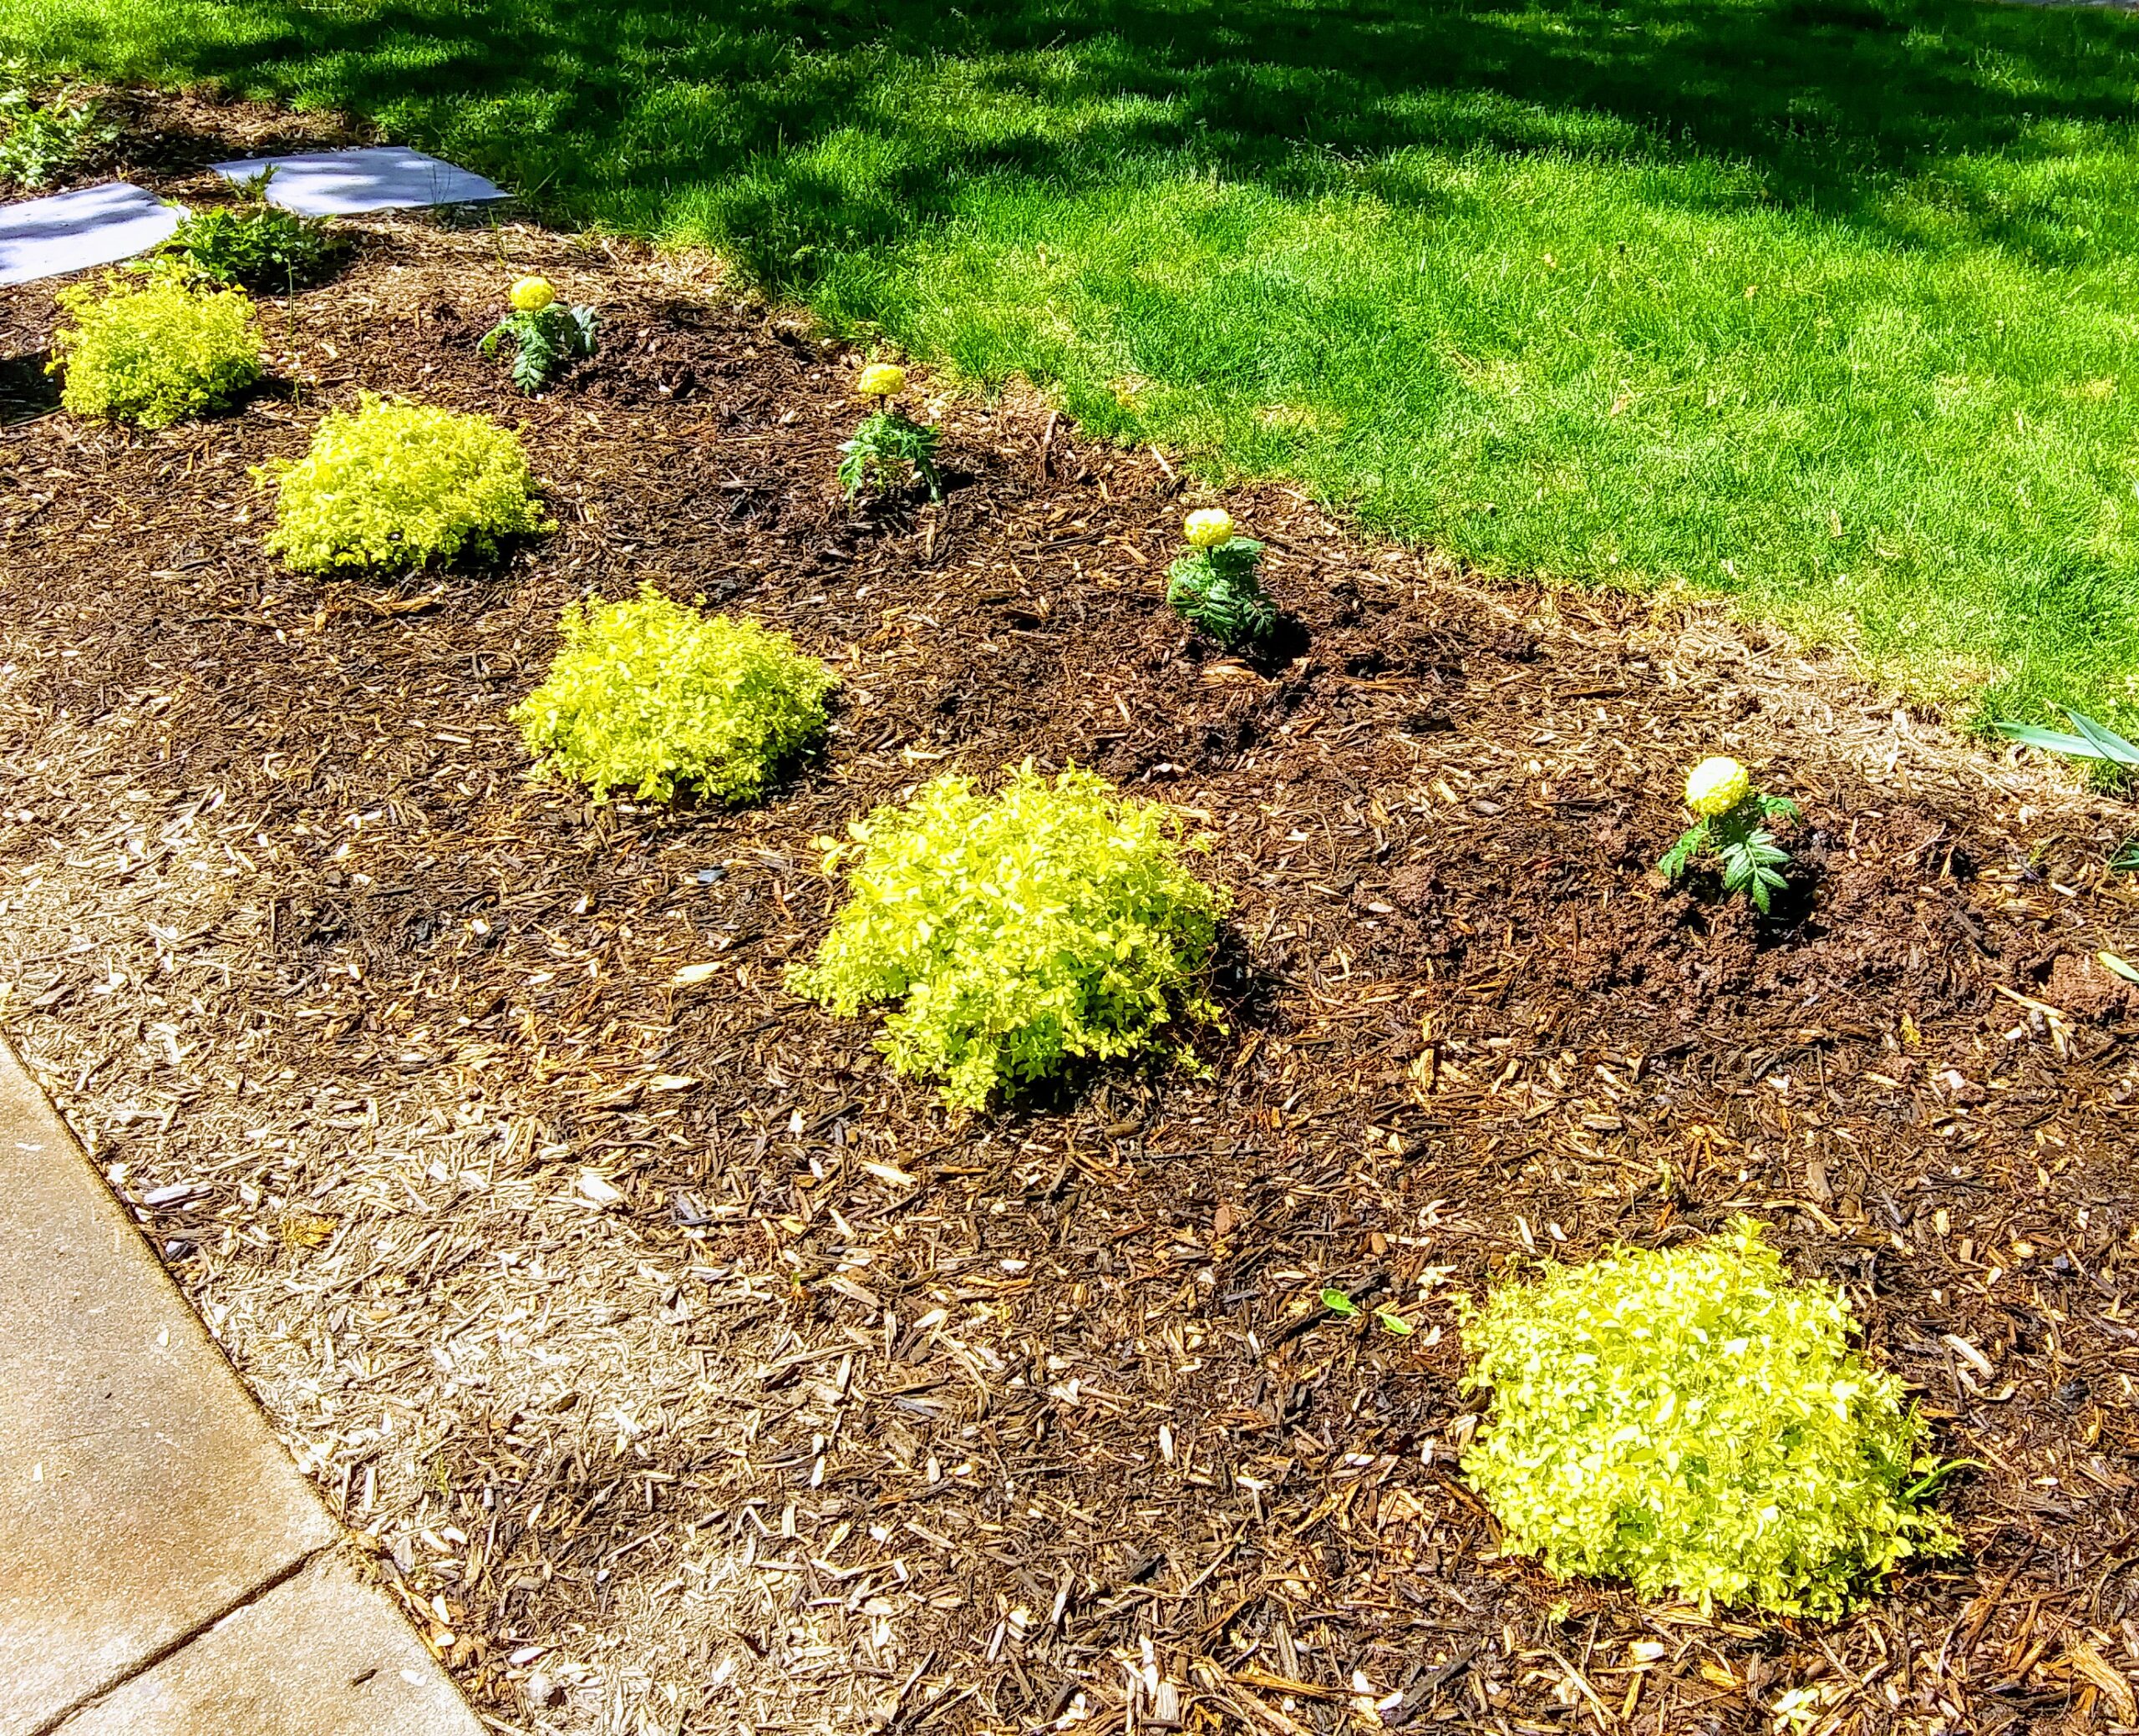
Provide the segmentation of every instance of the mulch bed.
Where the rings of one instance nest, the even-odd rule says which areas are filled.
[[[1765,1731],[1786,1688],[1822,1686],[1821,1730],[2037,1730],[2131,1723],[2139,1631],[2132,1114],[2139,1009],[2096,951],[2139,950],[2130,888],[2101,867],[2133,816],[2050,768],[1959,742],[1816,657],[1697,611],[1474,583],[1427,554],[1370,546],[1281,489],[1228,496],[1304,636],[1296,657],[1260,667],[1199,646],[1163,607],[1161,576],[1193,489],[1161,455],[1086,445],[1037,402],[942,396],[950,492],[847,508],[830,485],[856,358],[694,262],[516,229],[478,236],[382,220],[339,281],[266,310],[277,382],[232,415],[144,438],[56,414],[35,365],[53,315],[43,290],[0,291],[0,748],[10,778],[0,820],[0,1023],[52,1090],[298,1455],[499,1731]],[[1509,1558],[1455,1466],[1477,1419],[1450,1302],[1533,1256],[1688,1238],[1744,1212],[1764,1219],[1796,1267],[1842,1285],[1966,1471],[1945,1496],[1968,1545],[1838,1625],[1654,1606]],[[1208,1070],[1095,1072],[1002,1114],[958,1119],[780,981],[823,934],[835,897],[809,840],[948,768],[983,775],[1024,759],[1087,765],[1192,813],[1215,840],[1207,871],[1234,890]],[[845,682],[828,751],[773,801],[736,812],[603,808],[531,779],[506,708],[541,675],[567,601],[646,581],[785,627]],[[557,528],[490,563],[387,584],[292,578],[259,552],[267,510],[246,475],[362,388],[405,393],[523,423]],[[1804,804],[1792,890],[1771,921],[1655,878],[1685,764],[1722,748]],[[603,354],[531,404],[473,352],[510,273],[538,266],[607,316]]]

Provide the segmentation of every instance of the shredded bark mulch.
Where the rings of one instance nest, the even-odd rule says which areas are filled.
[[[857,359],[688,259],[660,261],[517,227],[479,236],[398,219],[369,224],[343,278],[265,312],[275,379],[231,415],[141,437],[58,414],[38,367],[53,313],[44,290],[0,291],[0,1015],[299,1456],[498,1731],[1993,1731],[2131,1726],[2139,1638],[2132,1122],[2139,1008],[2098,952],[2139,952],[2131,889],[2102,865],[2133,816],[2052,768],[1960,741],[1819,657],[1696,610],[1474,583],[1428,554],[1371,546],[1282,489],[1230,495],[1298,630],[1292,656],[1257,665],[1190,637],[1161,600],[1183,508],[1207,498],[1160,454],[1089,446],[1036,401],[940,395],[950,489],[846,506],[831,484]],[[1968,1544],[1834,1625],[1653,1605],[1508,1557],[1456,1466],[1478,1420],[1450,1303],[1530,1258],[1693,1237],[1748,1212],[1800,1269],[1841,1284],[1964,1470],[1943,1496]],[[1094,1071],[1001,1114],[957,1119],[781,981],[823,933],[836,897],[809,840],[950,768],[983,776],[1026,759],[1089,765],[1196,817],[1237,900],[1217,981],[1228,1023],[1191,1069]],[[506,708],[541,677],[565,602],[645,581],[786,628],[844,681],[828,749],[764,806],[733,812],[608,806],[531,779]],[[388,582],[292,578],[260,552],[269,506],[247,475],[363,388],[417,395],[523,424],[556,529],[484,564]],[[1654,876],[1688,762],[1733,751],[1804,806],[1791,890],[1771,921]],[[604,311],[603,353],[532,403],[474,352],[511,274],[535,267]]]

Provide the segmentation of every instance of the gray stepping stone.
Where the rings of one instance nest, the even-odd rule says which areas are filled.
[[[183,208],[165,204],[144,190],[119,181],[0,206],[0,286],[63,276],[129,258],[155,247],[170,236],[185,214]]]
[[[443,160],[404,147],[388,146],[243,160],[214,165],[215,172],[234,182],[246,181],[272,165],[275,171],[265,195],[270,203],[311,216],[348,215],[384,210],[474,203],[500,200],[510,196],[491,181]]]

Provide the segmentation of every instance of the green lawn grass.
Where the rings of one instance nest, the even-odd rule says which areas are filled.
[[[1435,541],[1496,571],[1643,585],[1681,581],[1852,643],[1938,693],[1980,688],[1989,707],[2040,713],[2057,699],[2139,723],[2139,23],[2113,14],[1940,0],[638,0],[571,5],[514,0],[0,0],[0,40],[36,61],[109,74],[193,79],[356,110],[524,190],[550,215],[673,241],[710,241],[847,331],[872,332],[989,380],[1022,372],[1053,384],[1090,427],[1186,449],[1209,470],[1290,475],[1392,533]]]

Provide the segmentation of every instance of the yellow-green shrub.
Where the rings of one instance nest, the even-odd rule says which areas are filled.
[[[851,825],[850,896],[812,966],[790,972],[790,987],[848,1017],[866,1004],[897,1001],[879,1044],[901,1071],[940,1079],[948,1103],[977,1108],[993,1093],[1054,1074],[1069,1057],[1114,1058],[1164,1047],[1162,1031],[1179,1020],[1217,1018],[1203,987],[1227,896],[1186,871],[1181,820],[1162,805],[1127,799],[1097,775],[1075,769],[1044,779],[1027,764],[991,799],[963,778],[947,774],[924,786],[905,808],[882,808]]]
[[[1677,1591],[1701,1602],[1745,1602],[1781,1615],[1834,1616],[1911,1555],[1948,1553],[1954,1536],[1943,1518],[1915,1505],[1937,1476],[1918,1476],[1925,1426],[1894,1377],[1867,1367],[1848,1346],[1857,1326],[1844,1297],[1825,1282],[1791,1281],[1755,1223],[1740,1218],[1724,1234],[1684,1248],[1652,1251],[1617,1248],[1578,1267],[1546,1263],[1534,1281],[1498,1287],[1465,1330],[1472,1386],[1492,1388],[1492,1415],[1462,1464],[1518,1549],[1538,1553],[1554,1574],[1623,1577],[1645,1596]]]
[[[648,585],[632,602],[571,605],[561,622],[564,643],[543,683],[512,711],[530,749],[547,770],[588,784],[597,798],[626,789],[641,799],[666,800],[684,787],[731,802],[754,799],[771,784],[780,768],[821,737],[827,723],[824,699],[837,682],[830,668],[799,652],[790,637],[748,621],[700,613],[668,601]]]
[[[165,270],[133,277],[109,275],[100,282],[59,290],[55,299],[73,321],[54,332],[53,370],[63,373],[62,403],[69,410],[81,416],[130,421],[155,429],[223,404],[261,376],[262,348],[251,301],[242,291],[193,284],[182,273]]]
[[[503,536],[548,530],[533,496],[530,465],[517,435],[482,417],[366,393],[354,413],[331,412],[323,419],[302,460],[274,460],[253,473],[277,489],[277,523],[265,546],[298,571],[324,571],[340,566],[402,567],[451,559],[465,550],[490,551]]]

